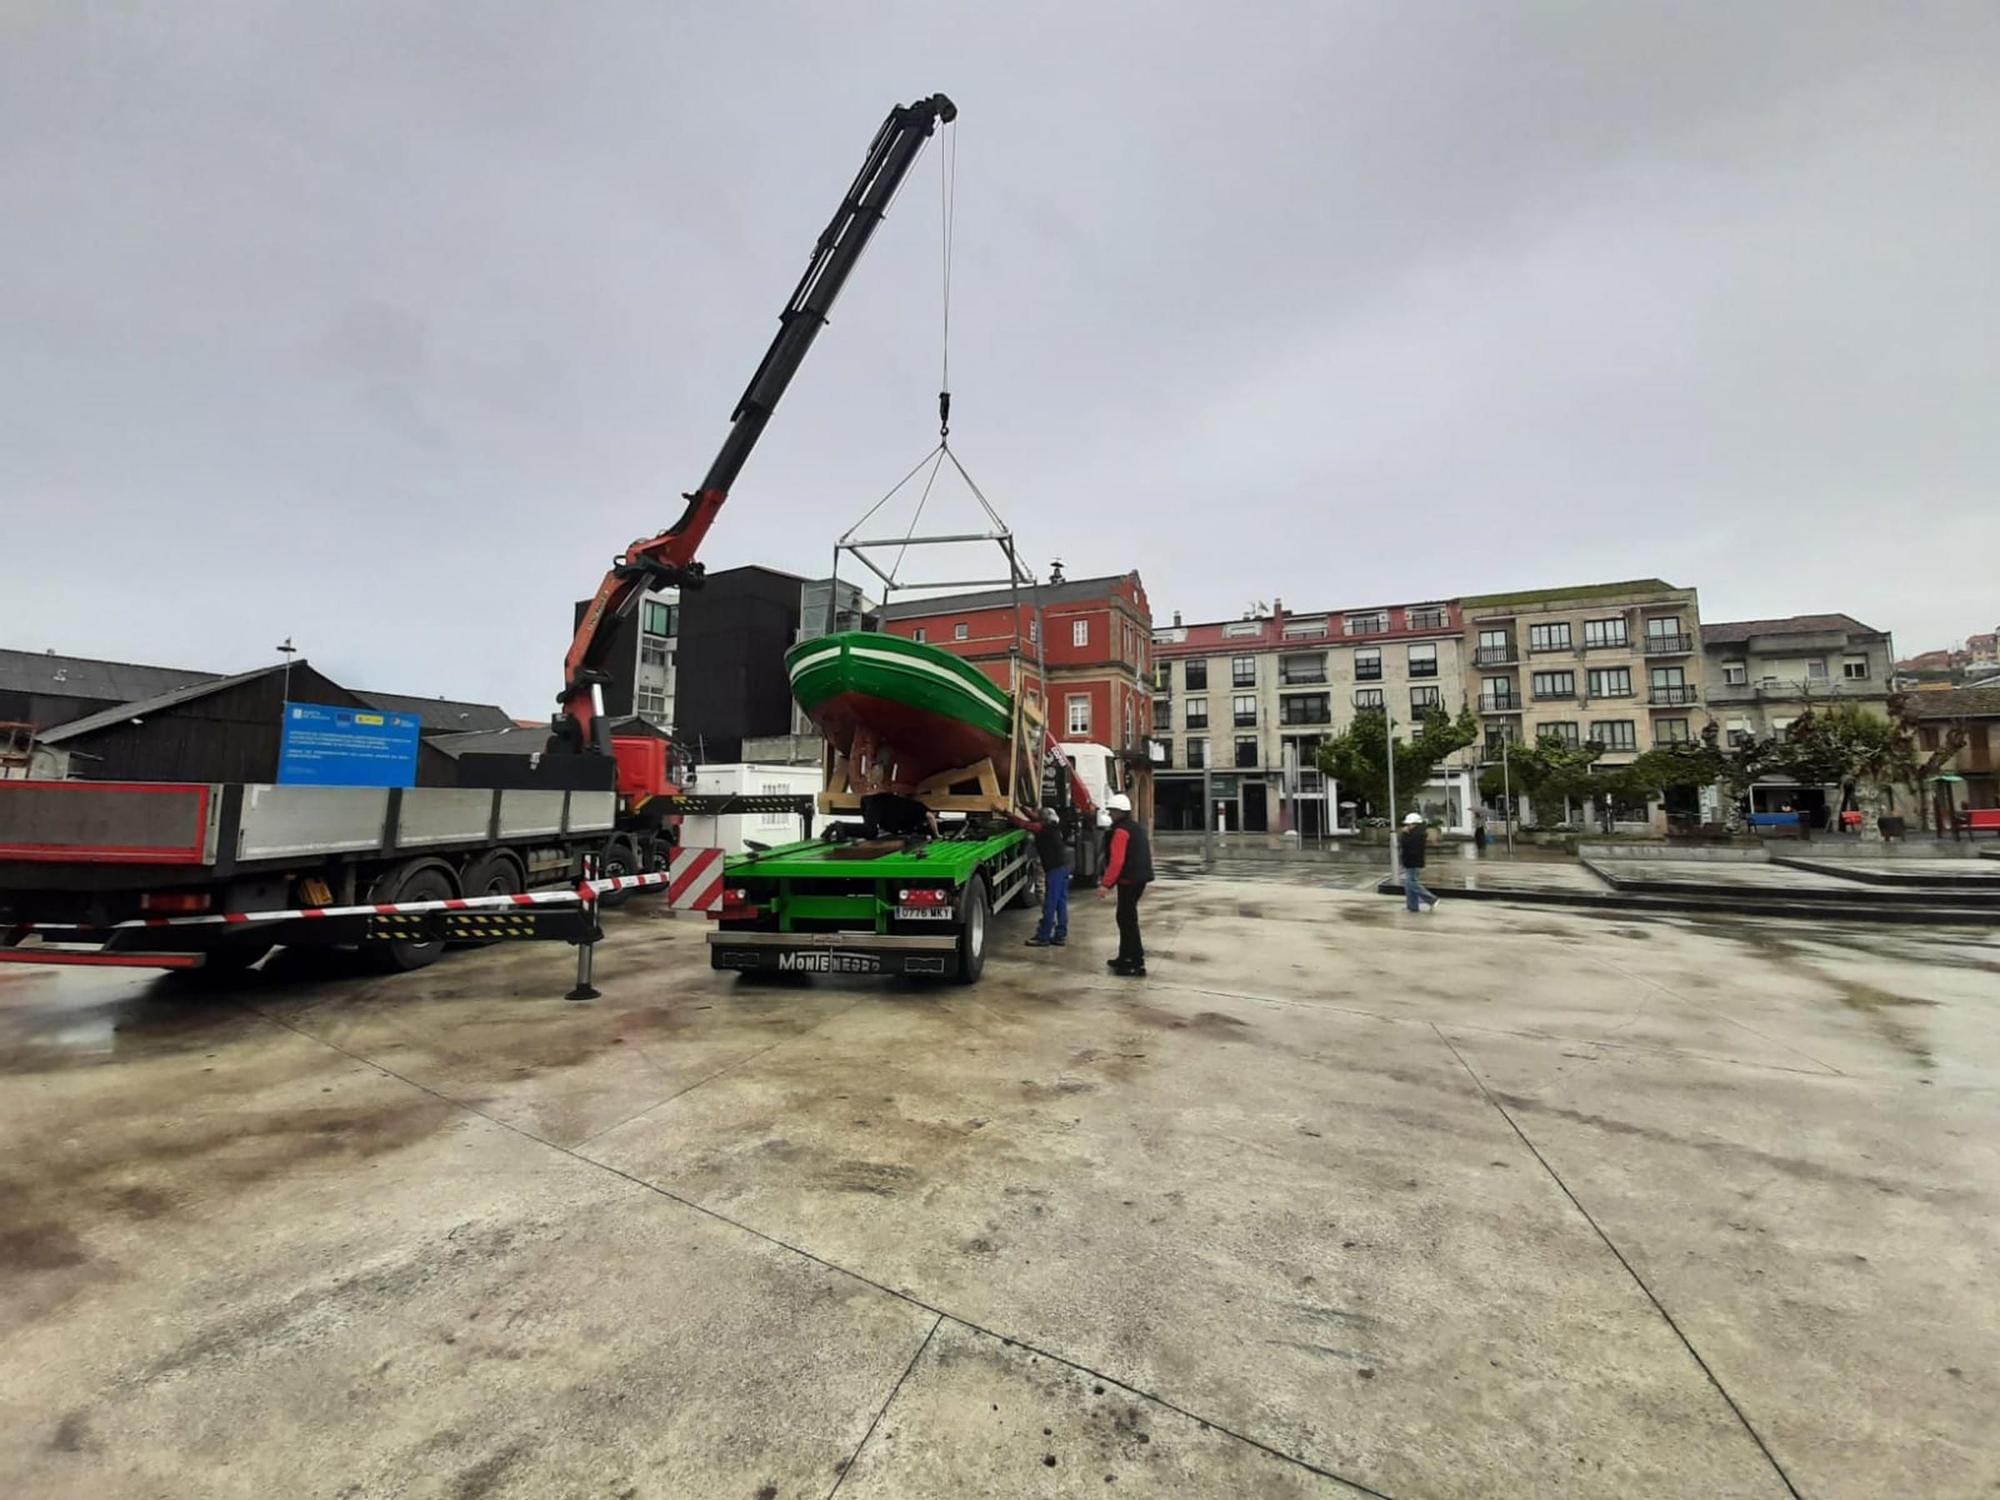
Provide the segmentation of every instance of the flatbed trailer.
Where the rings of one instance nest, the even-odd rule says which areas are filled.
[[[680,849],[672,819],[693,812],[784,810],[810,813],[811,799],[654,797],[637,819],[623,809],[618,792],[532,788],[349,788],[220,783],[0,781],[0,963],[237,968],[256,962],[274,946],[363,946],[393,969],[417,969],[435,960],[448,944],[533,939],[586,943],[597,936],[597,910],[641,889],[664,891],[671,905],[704,910],[719,897],[720,851]]]
[[[713,969],[739,972],[901,975],[975,982],[983,971],[994,913],[1040,903],[1039,870],[1031,837],[1021,828],[982,829],[966,825],[934,839],[859,842],[844,838],[839,824],[827,836],[732,858],[725,864],[721,903],[709,913],[717,925],[708,938]]]

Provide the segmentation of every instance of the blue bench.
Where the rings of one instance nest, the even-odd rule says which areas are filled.
[[[1752,813],[1748,821],[1753,828],[1770,827],[1774,828],[1795,827],[1800,824],[1800,814],[1793,812],[1781,812],[1777,813]]]

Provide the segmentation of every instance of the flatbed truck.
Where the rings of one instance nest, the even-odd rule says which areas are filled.
[[[737,972],[884,975],[977,981],[984,967],[995,913],[1040,902],[1039,869],[1030,835],[1021,828],[983,829],[968,825],[929,840],[878,853],[841,838],[836,824],[826,837],[747,854],[727,861],[721,903],[710,911],[717,927],[709,935],[712,968]]]

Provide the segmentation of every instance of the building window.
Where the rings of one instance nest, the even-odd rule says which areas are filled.
[[[672,663],[672,654],[666,639],[649,635],[642,635],[640,657],[641,665],[663,668],[669,667]]]
[[[1068,733],[1073,736],[1088,736],[1091,728],[1091,708],[1089,695],[1076,694],[1068,696],[1066,701]]]
[[[677,633],[677,607],[663,603],[647,600],[642,611],[641,626],[643,633],[663,637],[672,636]]]
[[[1434,677],[1438,674],[1437,648],[1434,643],[1408,646],[1407,670],[1410,678]]]
[[[1406,628],[1416,630],[1441,629],[1445,627],[1447,612],[1442,606],[1425,606],[1405,609]]]
[[[1589,737],[1603,745],[1607,751],[1632,751],[1636,749],[1636,726],[1634,721],[1628,720],[1611,721],[1593,721],[1590,725]]]
[[[1476,660],[1479,665],[1495,665],[1513,660],[1515,652],[1506,630],[1481,630],[1477,639]]]
[[[1386,611],[1346,615],[1344,622],[1344,633],[1351,636],[1385,632],[1388,628],[1388,620]]]
[[[1324,653],[1314,653],[1307,655],[1289,655],[1280,658],[1279,673],[1281,685],[1290,686],[1323,684],[1328,681]]]
[[[1723,680],[1725,685],[1734,686],[1742,686],[1747,684],[1747,665],[1740,663],[1725,663],[1723,667]]]
[[[1747,721],[1743,719],[1733,718],[1728,721],[1726,734],[1728,744],[1732,747],[1739,747],[1750,742],[1752,734]]]
[[[1626,619],[1621,616],[1584,621],[1584,641],[1586,648],[1627,646],[1628,642]]]
[[[1080,647],[1087,646],[1089,639],[1089,623],[1087,619],[1077,619],[1072,622],[1072,646]]]
[[[1039,644],[1039,615],[1029,618],[1028,625],[1028,638],[1031,644]]]
[[[1670,640],[1677,639],[1683,634],[1681,622],[1678,617],[1653,617],[1646,620],[1646,632],[1649,641],[1665,639]]]
[[[1132,745],[1134,738],[1133,730],[1134,726],[1133,701],[1127,696],[1123,709],[1123,739],[1121,743],[1121,748],[1128,748]]]
[[[953,640],[958,641],[964,641],[969,639],[969,625],[965,622],[956,622],[953,628]]]
[[[1847,681],[1866,681],[1870,676],[1868,658],[1864,655],[1843,658],[1843,679]]]
[[[1256,681],[1256,658],[1247,656],[1233,657],[1231,664],[1232,687],[1253,687]]]
[[[1654,724],[1655,744],[1660,745],[1691,743],[1690,721],[1684,718],[1655,720]]]
[[[1366,648],[1356,650],[1354,654],[1354,674],[1357,681],[1380,681],[1382,676],[1381,653],[1379,648]]]
[[[1412,713],[1420,716],[1431,708],[1442,706],[1441,689],[1436,686],[1419,686],[1409,689]]]
[[[1163,662],[1155,665],[1151,672],[1151,684],[1155,695],[1171,695],[1173,688],[1171,663]]]
[[[1822,658],[1810,659],[1807,664],[1807,675],[1809,681],[1825,681],[1829,675],[1826,661]]]
[[[1693,689],[1686,684],[1683,669],[1679,667],[1654,667],[1650,673],[1650,701],[1655,704],[1674,705],[1694,703],[1696,695]]]
[[[1227,639],[1254,638],[1263,636],[1264,628],[1261,620],[1252,619],[1229,623],[1224,627],[1223,636]]]
[[[1511,679],[1503,676],[1487,676],[1482,679],[1480,709],[1490,712],[1519,710],[1521,700]]]
[[[1314,619],[1295,619],[1287,621],[1282,632],[1286,639],[1299,638],[1324,637],[1327,633],[1327,620],[1323,617]]]
[[[1494,760],[1502,759],[1505,746],[1519,743],[1514,726],[1503,721],[1487,725],[1485,729],[1484,758]]]
[[[1206,659],[1188,660],[1184,667],[1185,686],[1189,691],[1206,690],[1208,683],[1208,663]]]
[[[1284,696],[1280,700],[1280,723],[1286,725],[1324,725],[1331,724],[1330,695],[1323,693],[1308,693]]]
[[[1261,764],[1258,739],[1254,736],[1236,736],[1234,743],[1234,765],[1238,768],[1256,768]]]
[[[1545,624],[1531,625],[1529,633],[1529,644],[1532,653],[1572,649],[1571,626],[1567,621]]]
[[[1232,704],[1233,724],[1238,727],[1254,726],[1257,722],[1257,702],[1254,695],[1238,695],[1233,697]]]
[[[1924,726],[1919,728],[1919,737],[1921,748],[1926,751],[1936,751],[1940,746],[1940,729],[1930,726]]]
[[[1630,668],[1614,668],[1610,669],[1592,669],[1587,674],[1587,689],[1590,697],[1630,697],[1633,691]]]
[[[1204,698],[1187,700],[1185,707],[1185,726],[1189,729],[1207,728],[1208,722],[1208,701]]]
[[[1385,706],[1384,690],[1379,688],[1361,688],[1354,691],[1354,705],[1357,710],[1368,710],[1381,711]]]
[[[1186,757],[1185,764],[1188,769],[1200,769],[1206,766],[1208,761],[1207,752],[1208,740],[1204,737],[1191,737],[1186,742]]]
[[[1153,703],[1153,729],[1156,734],[1169,732],[1172,728],[1172,703],[1168,699],[1156,698]]]
[[[668,701],[664,690],[640,685],[636,691],[636,702],[639,715],[649,723],[665,726],[669,722]]]
[[[1537,727],[1536,734],[1537,740],[1553,737],[1570,746],[1578,746],[1581,742],[1580,725],[1575,721],[1548,721]]]
[[[925,643],[927,639],[926,627],[921,626],[913,627],[912,640],[917,643]]]
[[[1533,672],[1531,679],[1532,694],[1537,699],[1570,699],[1575,697],[1575,673],[1570,671]]]

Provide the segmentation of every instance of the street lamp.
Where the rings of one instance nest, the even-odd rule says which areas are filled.
[[[1401,880],[1399,841],[1399,826],[1396,814],[1396,803],[1394,757],[1394,719],[1385,706],[1383,711],[1385,726],[1385,762],[1387,770],[1389,839],[1391,875],[1392,882]]]

